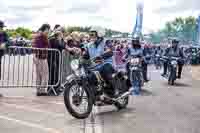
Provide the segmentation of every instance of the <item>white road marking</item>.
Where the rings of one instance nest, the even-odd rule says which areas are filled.
[[[55,129],[51,128],[49,128],[36,124],[25,121],[20,120],[8,117],[4,116],[0,116],[0,119],[4,119],[5,120],[14,122],[25,126],[39,129],[45,131],[49,133],[61,133],[61,132]]]
[[[23,106],[14,104],[2,103],[0,104],[2,105],[10,107],[13,107],[17,109],[21,109],[34,112],[43,113],[58,117],[63,117],[66,115],[62,114],[56,113],[45,111],[47,110],[43,110],[27,107],[29,106]]]
[[[47,102],[50,103],[60,105],[64,105],[64,103],[62,102]]]
[[[39,101],[48,100],[46,99],[33,98],[29,98],[22,96],[3,96],[3,98],[21,98],[22,99],[23,98],[25,100],[32,100],[30,101],[36,100],[34,101]],[[63,105],[64,105],[64,103],[60,101],[59,102],[53,101],[45,101],[45,103],[50,104]],[[64,100],[63,99],[63,101],[64,101]]]
[[[103,125],[102,121],[103,121],[97,114],[99,113],[99,109],[98,108],[100,107],[94,106],[92,111],[90,117],[85,120],[85,131],[83,132],[88,133],[103,133]]]

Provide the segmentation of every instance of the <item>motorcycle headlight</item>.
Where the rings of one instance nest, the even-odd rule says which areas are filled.
[[[177,65],[177,61],[171,61],[172,66],[173,65]]]
[[[71,65],[72,70],[75,71],[79,69],[79,60],[72,60],[70,65]]]
[[[158,54],[156,54],[156,57],[160,57],[160,55]]]
[[[138,65],[140,61],[140,59],[138,58],[132,58],[130,61],[131,64],[134,65]]]

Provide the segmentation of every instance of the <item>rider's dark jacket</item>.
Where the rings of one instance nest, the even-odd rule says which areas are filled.
[[[176,57],[180,57],[184,58],[185,57],[184,53],[181,48],[177,47],[176,48],[170,47],[171,48],[167,48],[164,52],[164,56],[170,56],[168,57],[172,56]]]

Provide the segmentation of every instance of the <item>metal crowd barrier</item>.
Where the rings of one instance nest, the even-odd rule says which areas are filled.
[[[69,51],[63,50],[62,52],[62,56],[61,71],[61,85],[64,85],[66,81],[66,78],[73,73],[72,68],[71,70],[70,62],[76,57],[72,55],[68,52]]]
[[[51,88],[56,87],[60,85],[61,63],[61,53],[59,50],[53,49],[41,49],[37,48],[19,47],[10,47],[6,49],[5,50],[1,49],[0,50],[0,64],[1,62],[0,69],[1,70],[0,77],[0,87],[3,88],[10,87],[14,88],[19,87],[49,87]]]
[[[0,49],[0,88],[9,88],[32,87],[37,88],[46,87],[51,88],[56,95],[55,87],[56,88],[61,86],[66,82],[66,78],[73,73],[72,68],[71,70],[70,62],[74,59],[79,57],[71,54],[67,51],[63,49],[62,54],[59,50],[53,49],[44,49],[28,47],[17,47],[13,46],[6,49]],[[126,63],[122,62],[122,58],[123,54],[118,51],[114,51],[113,61],[113,65],[116,69],[121,70],[125,70],[125,64]]]

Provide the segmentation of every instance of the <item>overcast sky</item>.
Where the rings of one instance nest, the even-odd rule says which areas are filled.
[[[50,23],[53,27],[56,23],[67,26],[69,25],[76,26],[81,25],[79,26],[99,25],[103,27],[111,28],[117,30],[131,32],[134,26],[136,17],[136,3],[139,1],[133,0],[0,0],[0,19],[5,21],[8,27],[12,27],[23,26],[29,28],[38,29],[42,23]],[[200,0],[138,0],[144,2],[144,21],[143,26],[145,31],[150,32],[148,31],[156,30],[164,26],[165,22],[173,19],[177,16],[181,16],[185,17],[190,15],[194,16],[198,16],[200,13]]]

